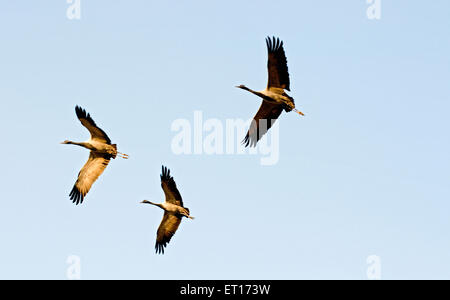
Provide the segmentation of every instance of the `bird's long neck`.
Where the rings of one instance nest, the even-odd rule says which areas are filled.
[[[143,203],[152,205],[162,208],[160,209],[164,209],[163,205],[158,203],[154,203],[149,201],[144,201]]]
[[[89,149],[93,148],[92,147],[89,143],[85,142],[76,142],[68,141],[66,144],[76,145],[82,147]]]
[[[264,95],[260,92],[255,91],[247,87],[242,87],[242,89],[243,89],[258,96],[262,98],[264,98]]]

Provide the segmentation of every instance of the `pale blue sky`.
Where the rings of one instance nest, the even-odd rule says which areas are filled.
[[[138,1],[82,0],[82,20],[71,21],[66,18],[67,1],[0,1],[0,81],[2,160],[0,215],[0,279],[65,279],[68,255],[81,256],[82,279],[366,279],[366,257],[374,254],[381,257],[383,279],[450,279],[450,187],[449,183],[450,155],[450,86],[450,1],[431,1],[382,0],[382,20],[372,22],[366,18],[366,1]],[[171,123],[178,118],[192,119],[195,110],[201,110],[206,118],[251,118],[259,106],[259,99],[233,87],[242,83],[259,90],[266,85],[266,53],[264,37],[275,34],[284,40],[291,74],[292,94],[306,118],[291,113],[280,118],[280,162],[274,167],[261,167],[258,156],[177,156],[171,153]],[[89,154],[83,149],[58,144],[65,139],[84,140],[89,135],[76,119],[74,108],[77,104],[87,109],[96,121],[131,159],[114,161],[95,185],[82,206],[74,207],[68,196],[78,172]],[[184,221],[163,257],[154,254],[155,234],[163,213],[159,209],[138,204],[143,199],[163,201],[159,180],[161,163],[171,168],[186,203],[197,220]]]

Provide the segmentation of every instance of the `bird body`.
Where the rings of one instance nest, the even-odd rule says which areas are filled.
[[[183,207],[172,203],[166,202],[160,203],[155,203],[145,200],[141,203],[149,204],[160,207],[162,209],[167,213],[173,215],[177,217],[184,217],[192,219],[194,219],[193,217],[189,215],[189,209]]]
[[[75,142],[67,140],[62,143],[63,144],[80,146],[90,150],[90,155],[88,160],[79,173],[78,178],[70,194],[70,199],[77,205],[83,202],[84,198],[94,183],[107,167],[111,159],[115,159],[118,155],[127,160],[128,155],[117,152],[117,144],[111,144],[111,141],[104,131],[97,126],[89,114],[83,109],[77,106],[75,109],[77,116],[83,126],[89,130],[91,137],[87,142]]]
[[[184,207],[182,198],[178,190],[175,182],[173,178],[170,174],[170,170],[166,167],[162,166],[161,185],[166,197],[165,201],[162,203],[155,203],[145,200],[140,203],[142,203],[157,206],[164,210],[164,215],[160,225],[157,231],[157,235],[155,247],[157,253],[164,254],[164,249],[170,241],[181,223],[182,218],[185,217],[190,219],[194,219],[194,217],[190,216],[190,212],[188,208]]]
[[[284,105],[285,107],[284,109],[288,112],[295,108],[295,103],[293,98],[288,95],[287,94],[284,89],[272,87],[269,87],[264,90],[260,91],[254,91],[244,86],[239,86],[239,88],[249,91],[263,99],[265,101],[274,104]]]
[[[255,91],[243,85],[236,87],[250,92],[258,96],[263,100],[260,108],[254,118],[250,128],[243,142],[247,146],[255,147],[260,139],[264,136],[281,114],[283,110],[287,112],[294,111],[301,115],[304,114],[296,109],[294,99],[285,92],[285,90],[290,91],[290,81],[285,52],[283,46],[283,42],[273,37],[272,39],[267,37],[266,41],[268,52],[268,81],[267,88],[262,91]]]
[[[79,143],[70,141],[66,141],[62,143],[65,144],[77,145],[83,147],[98,154],[110,155],[112,158],[116,158],[117,154],[118,154],[116,145],[110,145],[106,144],[93,140],[87,140],[89,141]]]

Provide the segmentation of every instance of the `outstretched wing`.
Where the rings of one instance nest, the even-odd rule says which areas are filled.
[[[104,131],[96,125],[94,121],[91,117],[85,110],[78,106],[75,107],[76,114],[82,125],[88,129],[91,135],[91,140],[95,140],[109,145],[111,144],[111,140],[110,139]]]
[[[273,37],[272,40],[269,36],[266,40],[268,51],[268,88],[272,87],[285,89],[290,91],[290,81],[286,57],[285,52],[283,46],[283,42],[278,38]]]
[[[173,178],[170,174],[170,170],[166,167],[162,166],[161,183],[162,188],[165,194],[166,200],[164,201],[183,207],[183,203],[182,198],[178,190],[175,182]]]
[[[254,118],[250,126],[250,128],[243,142],[246,147],[255,147],[260,139],[265,135],[275,122],[281,114],[283,110],[283,106],[278,104],[274,104],[263,100],[262,104]]]
[[[181,218],[169,213],[165,212],[163,219],[158,229],[157,233],[157,237],[156,241],[155,248],[157,254],[164,254],[164,249],[170,241],[173,236],[177,230],[181,222]]]
[[[70,199],[77,205],[83,202],[84,198],[91,188],[93,184],[104,171],[110,162],[111,156],[108,155],[98,154],[91,152],[88,160],[79,173],[78,178],[70,194]]]

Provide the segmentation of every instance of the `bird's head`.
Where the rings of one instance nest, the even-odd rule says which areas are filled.
[[[238,86],[235,87],[238,88],[245,90],[248,90],[248,88],[244,85],[240,85]]]
[[[143,202],[139,202],[142,204],[151,204],[151,202],[146,200],[141,201]]]
[[[65,140],[65,141],[60,144],[70,144],[71,142],[67,140]]]

